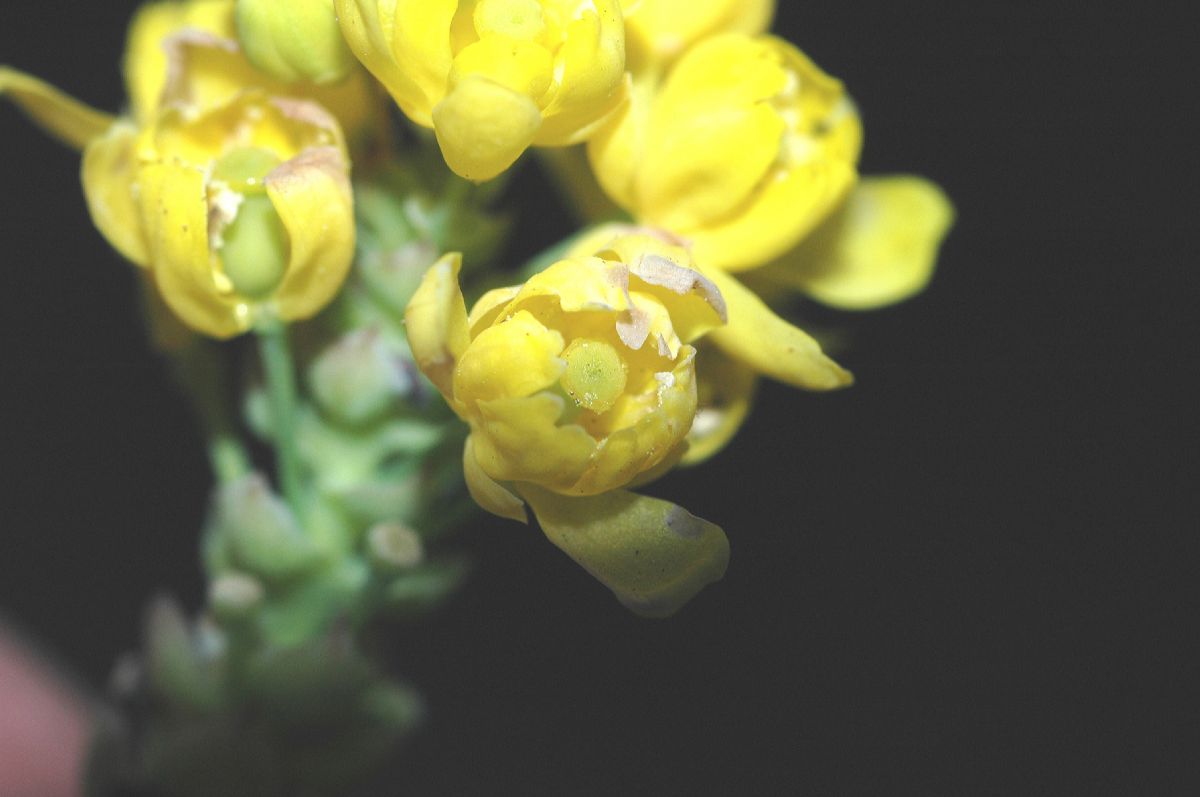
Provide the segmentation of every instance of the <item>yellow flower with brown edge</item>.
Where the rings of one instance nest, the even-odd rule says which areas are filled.
[[[684,452],[697,405],[694,340],[724,325],[725,301],[712,282],[692,266],[685,250],[648,236],[628,235],[612,239],[591,255],[566,257],[519,286],[488,291],[468,313],[457,280],[459,257],[448,254],[429,270],[405,312],[409,340],[416,362],[471,430],[464,452],[464,471],[471,496],[489,512],[524,522],[528,503],[548,538],[611,589],[623,604],[646,616],[669,616],[704,586],[724,575],[729,547],[722,530],[667,502],[629,492],[670,468]]]
[[[585,140],[625,97],[624,27],[619,0],[334,0],[339,21],[351,50],[388,90],[404,113],[417,124],[433,128],[447,164],[458,174],[473,181],[487,180],[506,170],[529,146],[565,146]]]
[[[862,135],[859,118],[841,82],[827,75],[793,45],[774,37],[729,33],[704,39],[684,53],[660,82],[647,81],[636,89],[629,103],[589,142],[588,152],[596,177],[609,196],[639,223],[665,229],[689,241],[696,261],[706,267],[734,271],[757,267],[789,251],[831,213],[854,185]]]

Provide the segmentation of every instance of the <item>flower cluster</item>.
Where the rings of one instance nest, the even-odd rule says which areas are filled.
[[[201,0],[168,0],[145,5],[131,25],[125,63],[130,109],[117,117],[88,108],[27,74],[0,68],[0,89],[50,132],[83,152],[83,188],[94,223],[115,249],[138,266],[178,324],[216,339],[312,318],[337,298],[311,389],[319,415],[334,420],[291,423],[287,390],[273,390],[270,431],[291,467],[280,467],[285,487],[357,495],[356,479],[381,484],[382,458],[366,438],[403,393],[404,412],[420,416],[418,368],[468,429],[462,459],[467,489],[478,505],[495,514],[525,522],[529,508],[548,537],[641,615],[668,616],[724,571],[730,549],[723,530],[669,503],[632,492],[676,465],[700,463],[727,443],[747,416],[760,375],[813,392],[846,387],[853,378],[785,315],[794,292],[841,310],[869,309],[910,297],[926,286],[954,211],[936,184],[914,176],[858,177],[863,125],[847,88],[789,42],[767,33],[775,7],[769,0]],[[561,188],[591,214],[588,222],[514,286],[487,290],[468,311],[459,279],[500,250],[483,209],[499,189],[472,186],[501,175],[533,147],[571,176]],[[387,95],[412,125],[408,137],[388,136]],[[399,511],[379,501],[371,522],[384,522]],[[362,452],[361,467],[334,467],[350,451]],[[309,454],[287,455],[295,428]],[[288,495],[302,524],[310,500]],[[277,357],[264,349],[264,363],[286,382]],[[435,168],[422,153],[428,145],[442,153]]]

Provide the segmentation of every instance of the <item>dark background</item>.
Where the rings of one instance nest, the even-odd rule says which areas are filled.
[[[854,332],[843,359],[859,379],[847,393],[808,397],[768,384],[749,424],[725,455],[698,470],[673,475],[653,489],[726,528],[734,550],[728,575],[669,622],[638,621],[533,530],[484,519],[459,539],[479,562],[471,584],[435,619],[397,632],[398,670],[425,692],[433,711],[430,726],[412,745],[396,793],[665,794],[1141,794],[1155,778],[1180,795],[1200,789],[1200,765],[1187,738],[1198,716],[1185,691],[1197,678],[1196,514],[1180,512],[1195,492],[1196,319],[1195,202],[1182,188],[1195,167],[1195,122],[1173,33],[1196,28],[1157,13],[1058,3],[839,2],[785,4],[777,28],[847,84],[862,108],[867,134],[863,173],[921,173],[943,184],[960,212],[931,289],[918,299],[872,315],[819,315]],[[89,224],[78,183],[78,157],[39,135],[11,107],[0,107],[0,461],[4,470],[0,532],[0,608],[96,689],[116,654],[135,645],[143,601],[165,587],[197,607],[203,594],[194,542],[209,488],[201,444],[161,365],[144,347],[130,273]],[[0,60],[34,72],[103,109],[123,102],[117,63],[130,2],[9,4],[0,13]],[[530,211],[521,233],[529,249],[552,236]]]

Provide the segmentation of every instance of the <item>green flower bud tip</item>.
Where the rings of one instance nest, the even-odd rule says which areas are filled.
[[[395,572],[411,568],[421,563],[424,559],[424,547],[420,536],[412,529],[401,523],[378,523],[370,529],[367,536],[368,551],[372,564],[378,569],[385,572]]]

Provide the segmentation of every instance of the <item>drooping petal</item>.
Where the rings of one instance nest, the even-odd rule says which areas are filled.
[[[762,374],[794,386],[810,390],[829,390],[848,386],[854,380],[851,375],[821,351],[819,344],[805,332],[779,317],[735,278],[714,268],[707,273],[726,300],[729,323],[710,332],[708,338],[730,355]]]
[[[688,445],[680,460],[682,466],[698,465],[720,451],[734,436],[748,415],[756,389],[758,378],[754,370],[726,354],[715,345],[700,345],[696,366],[698,386],[699,404],[694,421],[686,439]]]
[[[705,586],[722,578],[728,565],[729,543],[720,527],[694,516],[672,503],[619,490],[585,498],[567,498],[526,483],[517,487],[531,507],[548,539],[614,592],[619,601],[638,615],[660,618],[672,615]]]
[[[756,273],[771,281],[793,286],[825,304],[845,310],[867,310],[900,301],[922,291],[932,277],[940,244],[953,223],[954,209],[944,193],[935,183],[913,176],[864,178],[836,214],[790,254]]]
[[[135,197],[136,165],[135,145],[138,130],[132,123],[122,121],[116,123],[104,134],[92,140],[84,150],[81,172],[84,193],[93,222],[113,247],[126,258],[140,266],[148,266],[148,254],[142,224],[141,212]]]
[[[40,79],[5,66],[0,66],[0,96],[7,96],[46,132],[74,149],[83,149],[89,142],[103,134],[114,123],[114,117],[83,104]]]
[[[528,523],[524,502],[510,491],[487,475],[479,465],[474,452],[473,438],[468,436],[464,448],[463,460],[465,481],[470,495],[480,507],[493,514],[523,523]]]
[[[328,303],[340,288],[349,270],[354,254],[355,230],[351,190],[344,155],[335,147],[317,147],[306,150],[269,173],[264,181],[268,195],[288,235],[290,253],[285,275],[273,297],[280,317],[286,320],[296,320],[311,317]]]
[[[461,267],[461,254],[449,252],[430,267],[406,308],[405,318],[408,341],[416,362],[422,371],[448,400],[453,400],[453,377],[456,363],[469,344],[465,303],[458,282],[458,274]]]

